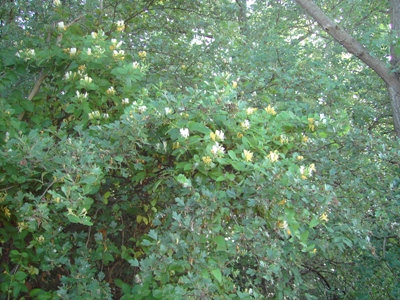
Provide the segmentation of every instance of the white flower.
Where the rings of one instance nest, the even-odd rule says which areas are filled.
[[[89,55],[89,57],[92,53],[91,48],[88,48],[87,51],[87,55]]]
[[[115,94],[115,90],[114,87],[111,86],[111,87],[106,90],[106,93],[109,95],[114,95]]]
[[[125,105],[129,104],[129,99],[128,98],[124,98],[122,101],[122,104]]]
[[[92,78],[88,77],[90,76],[85,75],[83,80],[88,83],[91,83],[92,82]]]
[[[53,3],[56,7],[61,6],[61,1],[59,0],[54,0]]]
[[[211,149],[211,153],[215,156],[220,156],[224,154],[225,152],[224,146],[223,148],[217,141],[212,147]]]
[[[132,65],[133,69],[138,69],[139,67],[139,66],[138,62],[133,62]]]
[[[145,106],[139,106],[138,109],[139,112],[142,113],[146,111],[147,109],[147,107]]]
[[[218,140],[223,141],[224,139],[224,133],[222,131],[216,130],[216,131],[215,133]]]
[[[267,157],[271,162],[275,162],[279,160],[279,154],[277,150],[273,151],[270,151],[270,153]]]
[[[165,107],[165,114],[167,115],[172,113],[173,112],[171,108],[167,107]]]
[[[240,123],[242,124],[240,124],[242,128],[242,129],[247,130],[250,128],[250,124],[248,120],[247,119],[243,122]]]
[[[69,80],[72,76],[74,74],[70,71],[66,72],[66,74],[64,76],[65,80]]]
[[[91,32],[91,35],[93,39],[96,39],[98,37],[98,33],[96,32]]]
[[[189,136],[189,129],[187,128],[181,128],[180,130],[180,134],[183,138],[187,139]]]
[[[65,30],[65,26],[64,22],[59,22],[58,24],[57,22],[57,26],[59,30]]]
[[[88,97],[88,93],[86,92],[83,94],[82,94],[78,91],[76,91],[77,98],[80,99],[86,99]]]
[[[76,54],[77,53],[77,49],[75,48],[71,48],[70,51],[70,55],[72,56]]]

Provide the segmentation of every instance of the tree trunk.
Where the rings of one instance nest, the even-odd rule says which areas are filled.
[[[360,43],[326,16],[324,12],[311,0],[295,0],[321,27],[350,53],[354,55],[364,62],[369,67],[375,71],[386,83],[389,97],[391,104],[394,123],[395,134],[400,138],[400,80],[398,74],[391,71],[391,69],[382,61],[370,55],[368,50]],[[392,30],[400,30],[400,4],[399,0],[391,0],[391,14]],[[392,66],[397,65],[397,57],[394,52],[394,46],[392,46],[391,53],[393,53]]]

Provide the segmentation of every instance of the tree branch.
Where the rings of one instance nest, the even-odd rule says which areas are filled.
[[[297,3],[332,37],[345,48],[349,52],[357,57],[373,70],[384,80],[386,84],[391,85],[399,82],[399,80],[395,74],[391,72],[384,62],[370,55],[368,50],[361,43],[357,41],[348,33],[342,29],[328,17],[325,14],[312,0],[296,0]]]

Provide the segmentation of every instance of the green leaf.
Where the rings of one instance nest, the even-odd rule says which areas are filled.
[[[319,222],[318,218],[314,216],[310,222],[309,225],[310,228],[312,228],[318,225],[319,223]]]
[[[209,135],[211,131],[209,128],[204,125],[200,123],[194,122],[189,122],[188,127],[189,130],[194,132],[198,132],[202,133],[206,135]]]
[[[224,237],[222,236],[216,236],[214,239],[214,240],[217,245],[216,251],[226,251],[227,247],[226,246],[226,242]]]
[[[211,273],[216,279],[219,283],[222,283],[222,274],[220,269],[215,269],[211,270]]]

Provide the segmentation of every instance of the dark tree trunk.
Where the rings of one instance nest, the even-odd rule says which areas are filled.
[[[386,84],[391,105],[395,132],[398,138],[400,136],[400,82],[399,75],[390,68],[382,61],[370,55],[368,50],[360,43],[325,15],[325,14],[312,0],[295,0],[321,27],[350,53],[356,56],[377,73]],[[393,32],[397,33],[400,28],[400,0],[391,0],[391,19]],[[398,59],[394,51],[394,44],[391,48],[392,58],[392,67],[398,67]]]

